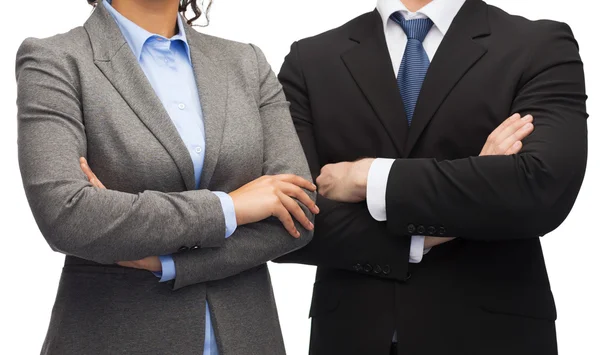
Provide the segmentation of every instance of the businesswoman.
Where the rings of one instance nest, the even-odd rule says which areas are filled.
[[[313,215],[318,210],[307,164],[293,126],[281,87],[259,48],[204,35],[194,31],[179,13],[189,9],[200,15],[196,1],[98,0],[94,12],[84,26],[47,39],[27,39],[17,51],[19,161],[27,197],[40,230],[52,248],[67,255],[42,354],[175,354],[236,355],[285,354],[266,262],[306,245],[311,240]]]

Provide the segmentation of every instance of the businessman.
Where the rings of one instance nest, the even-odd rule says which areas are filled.
[[[321,195],[314,239],[307,247],[278,261],[318,265],[310,315],[312,319],[311,354],[428,355],[450,354],[521,355],[557,353],[555,326],[556,312],[539,238],[556,229],[570,213],[584,177],[587,157],[586,99],[583,67],[572,32],[567,25],[551,21],[532,21],[508,14],[479,0],[379,0],[375,11],[363,15],[334,30],[294,43],[279,75],[291,107],[292,116]]]

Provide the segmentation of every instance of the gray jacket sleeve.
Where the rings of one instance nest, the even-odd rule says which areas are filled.
[[[223,279],[260,265],[305,246],[312,238],[313,233],[304,229],[296,220],[296,226],[302,235],[298,240],[290,236],[278,219],[272,218],[259,222],[239,227],[220,249],[200,249],[174,255],[176,269],[175,290],[192,284]],[[253,52],[256,56],[258,77],[256,85],[257,99],[260,105],[260,114],[263,122],[264,150],[264,175],[271,175],[291,173],[312,180],[306,159],[298,137],[294,128],[289,110],[289,104],[286,100],[282,87],[268,64],[264,55],[257,47],[252,46]],[[305,206],[301,205],[310,220],[314,222],[314,216]],[[316,193],[306,191],[312,199],[316,200]]]
[[[181,246],[218,247],[224,244],[225,223],[219,199],[209,191],[192,191],[177,193],[163,193],[151,191],[135,194],[96,189],[89,184],[79,165],[78,158],[86,156],[86,135],[80,98],[79,80],[76,67],[67,56],[57,53],[42,40],[27,39],[17,52],[16,71],[18,90],[18,150],[20,167],[25,191],[34,216],[43,235],[54,250],[67,254],[102,263],[109,263],[126,260],[137,260],[150,255],[158,255],[176,252]]]

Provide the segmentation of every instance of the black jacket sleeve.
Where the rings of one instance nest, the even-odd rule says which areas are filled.
[[[586,99],[583,66],[578,51],[578,47],[569,26],[546,21],[540,28],[537,41],[532,44],[530,65],[525,70],[512,106],[512,112],[533,115],[535,130],[524,142],[523,150],[518,155],[477,157],[448,161],[437,161],[433,159],[399,159],[394,163],[388,181],[386,201],[389,231],[398,234],[411,234],[416,229],[434,227],[438,234],[474,240],[499,240],[535,238],[554,230],[564,221],[574,204],[584,177],[587,158],[587,128]]]

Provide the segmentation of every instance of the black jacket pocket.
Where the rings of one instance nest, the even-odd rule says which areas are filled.
[[[534,286],[526,285],[519,287],[511,286],[510,288],[499,285],[489,285],[483,288],[483,297],[480,304],[483,309],[489,312],[493,313],[513,315],[545,320],[556,321],[557,315],[553,294],[549,288],[542,286]]]
[[[341,301],[341,298],[343,294],[341,285],[337,282],[325,281],[319,281],[314,284],[313,294],[309,316],[312,318],[335,311],[338,307]]]

